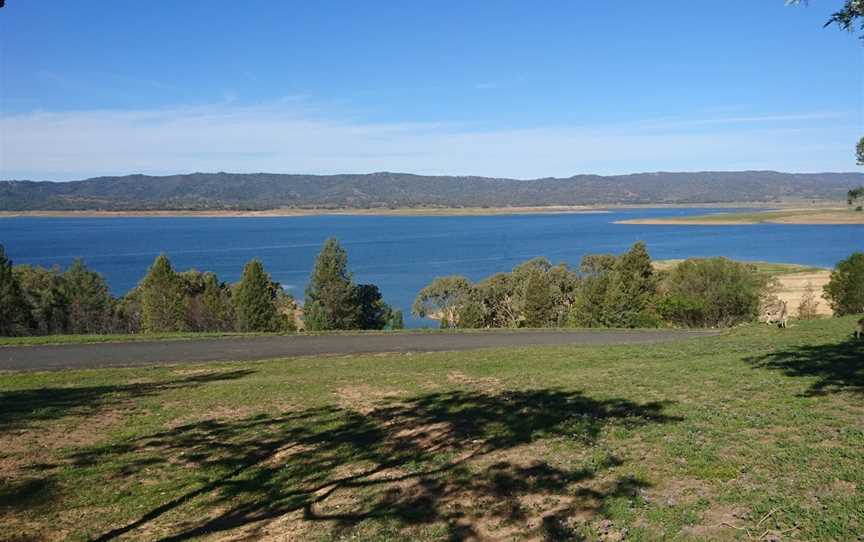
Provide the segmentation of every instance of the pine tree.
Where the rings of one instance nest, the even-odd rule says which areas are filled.
[[[629,251],[623,254],[619,260],[618,269],[626,285],[625,287],[629,295],[639,310],[647,308],[657,291],[657,280],[650,256],[644,243],[640,241],[634,244]]]
[[[312,330],[354,329],[358,327],[361,315],[361,307],[357,301],[355,286],[347,267],[347,254],[335,238],[330,238],[324,244],[317,258],[305,295],[304,317],[307,329]]]
[[[624,275],[615,269],[607,278],[602,298],[599,304],[600,323],[602,327],[633,327],[630,323],[634,318],[635,311],[633,300],[628,291],[627,284],[624,280]]]
[[[207,331],[231,331],[234,327],[234,320],[229,291],[218,279],[214,273],[206,273],[204,276],[203,291],[200,297],[202,327]]]
[[[30,310],[22,293],[20,284],[12,269],[12,262],[6,258],[4,246],[0,244],[0,336],[14,336],[28,334],[30,325]]]
[[[608,307],[611,312],[610,319],[607,325],[619,327],[641,327],[651,325],[657,321],[651,312],[657,295],[658,281],[652,265],[650,256],[644,243],[640,241],[634,244],[631,249],[620,257],[616,266],[615,275],[609,285],[611,291],[607,291]]]
[[[26,304],[30,310],[31,333],[42,335],[59,334],[66,332],[68,317],[68,303],[61,290],[61,275],[58,268],[46,269],[40,266],[20,265],[13,268]]]
[[[273,331],[276,323],[276,312],[270,278],[264,270],[262,261],[255,259],[245,265],[240,282],[236,286],[232,298],[238,331]]]
[[[379,289],[375,284],[362,284],[355,287],[355,300],[360,308],[360,313],[357,326],[360,329],[368,329],[379,330],[384,328],[387,324],[387,319],[390,313],[390,307],[384,302]]]
[[[524,322],[525,326],[534,328],[545,327],[549,326],[553,319],[555,307],[551,287],[547,273],[539,270],[531,273],[526,283],[524,297]]]
[[[182,331],[186,329],[183,287],[180,279],[166,256],[163,254],[157,257],[149,269],[148,273],[139,285],[142,316],[142,328],[145,333],[167,332]]]
[[[587,255],[583,257],[579,268],[581,276],[578,288],[574,294],[573,302],[570,308],[567,322],[569,326],[578,327],[605,327],[608,316],[605,308],[607,293],[618,264],[618,257],[608,254],[599,255]]]
[[[112,300],[107,283],[100,274],[89,270],[81,259],[76,259],[62,275],[61,290],[68,304],[68,332],[74,334],[90,334],[107,332],[110,327]]]

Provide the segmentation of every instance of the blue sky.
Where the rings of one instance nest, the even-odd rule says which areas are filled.
[[[398,171],[525,178],[652,171],[771,169],[787,171],[854,171],[853,145],[864,132],[864,44],[853,35],[821,26],[841,0],[812,0],[807,7],[785,6],[783,0],[653,1],[340,2],[192,1],[177,2],[7,0],[0,22],[0,179],[68,180],[97,175],[207,171],[314,173]]]

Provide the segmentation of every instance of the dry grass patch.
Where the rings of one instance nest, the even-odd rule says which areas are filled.
[[[398,398],[405,395],[405,392],[397,390],[383,390],[367,384],[358,384],[341,387],[335,393],[338,399],[338,403],[341,407],[363,413],[368,413],[372,411],[385,400]]]

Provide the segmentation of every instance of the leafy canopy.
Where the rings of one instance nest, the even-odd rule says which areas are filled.
[[[855,252],[848,258],[838,263],[831,275],[830,281],[824,288],[825,297],[837,316],[850,314],[864,313],[864,252]]]

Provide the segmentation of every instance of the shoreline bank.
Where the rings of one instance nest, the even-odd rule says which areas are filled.
[[[331,216],[484,216],[530,214],[598,214],[627,209],[731,208],[764,209],[783,209],[799,203],[737,202],[653,204],[604,204],[495,207],[418,208],[324,209],[282,208],[263,210],[61,210],[0,211],[0,218],[31,217],[65,218],[184,217],[217,218]],[[678,224],[679,218],[663,219],[624,221],[619,223],[664,223],[668,220]],[[808,209],[812,212],[819,206]]]
[[[683,217],[666,217],[635,219],[616,221],[615,224],[640,225],[719,226],[740,225],[775,224],[798,225],[864,225],[864,213],[852,211],[844,208],[818,209],[794,209],[774,210],[745,213],[721,213]]]

